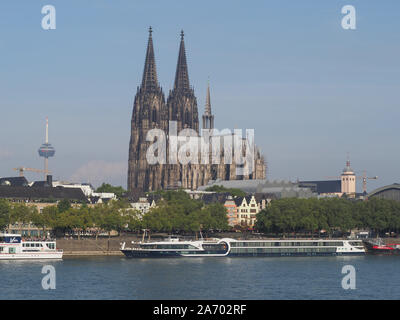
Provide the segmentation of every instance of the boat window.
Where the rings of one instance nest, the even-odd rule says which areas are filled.
[[[46,243],[46,246],[50,249],[55,249],[55,244],[53,243]]]
[[[3,252],[3,249],[5,248],[1,247],[0,248],[0,252]]]

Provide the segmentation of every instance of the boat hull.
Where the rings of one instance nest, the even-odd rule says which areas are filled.
[[[131,250],[121,250],[124,255],[128,258],[160,258],[193,257],[284,257],[295,256],[300,257],[323,256],[362,256],[366,253],[355,252],[351,252],[319,253],[239,253],[219,254],[204,254],[200,253],[192,254],[181,254],[183,253],[173,251],[169,252],[163,252]]]
[[[54,252],[56,253],[49,252],[45,252],[47,253],[26,253],[6,254],[0,254],[0,261],[3,260],[31,260],[50,259],[62,259],[64,253],[60,252]]]
[[[381,242],[365,241],[365,245],[369,254],[373,254],[396,255],[400,254],[400,249],[397,244],[393,244],[393,245],[388,244],[386,245],[382,240]]]
[[[125,247],[125,243],[122,244],[121,251],[127,258],[175,257],[273,257],[298,256],[308,257],[311,256],[328,256],[365,255],[365,249],[361,241],[353,240],[342,240],[338,239],[326,240],[299,239],[293,240],[280,240],[276,239],[264,240],[237,240],[228,238],[220,239],[213,238],[208,240],[184,241],[171,240],[139,243],[134,243],[132,248]]]

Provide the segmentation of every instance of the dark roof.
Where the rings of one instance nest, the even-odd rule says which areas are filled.
[[[28,187],[0,186],[0,198],[13,199],[40,200],[52,199],[59,200],[64,199],[87,202],[87,199],[84,194],[80,188],[47,187]]]
[[[372,198],[375,197],[393,200],[400,201],[400,186],[398,183],[394,183],[394,184],[381,187],[374,190],[368,194],[368,198]]]
[[[32,185],[32,187],[50,187],[50,183],[49,185],[48,181],[35,181]]]
[[[277,198],[276,194],[272,193],[256,193],[255,196],[256,202],[259,203],[264,199],[266,200],[269,199],[273,200],[277,199]]]
[[[244,197],[235,197],[234,199],[236,206],[240,206],[242,204],[243,200]]]
[[[147,193],[143,192],[141,188],[134,188],[134,189],[123,194],[123,197],[127,199],[129,202],[134,203],[139,201],[139,198],[147,198],[147,199],[150,203],[154,200],[156,202],[157,202],[162,199],[162,195],[158,193]]]
[[[327,180],[325,181],[301,181],[298,183],[300,188],[301,187],[306,187],[311,188],[312,191],[318,193],[318,194],[327,193],[341,193],[341,180]]]
[[[203,194],[202,198],[201,199],[205,204],[216,203],[216,202],[223,203],[227,200],[230,195],[231,197],[230,193],[213,193],[209,194]]]
[[[28,182],[26,178],[24,177],[3,177],[5,178],[0,178],[0,186],[27,186],[28,184]]]
[[[146,195],[142,190],[141,188],[134,188],[134,189],[123,194],[123,197],[127,199],[129,202],[133,202],[133,203],[138,201],[140,197],[145,197]]]
[[[162,199],[162,195],[157,193],[152,193],[148,194],[146,198],[147,198],[150,204],[151,204],[153,200],[156,202],[160,201]]]

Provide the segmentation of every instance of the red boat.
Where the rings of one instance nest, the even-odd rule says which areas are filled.
[[[380,254],[399,254],[400,252],[400,244],[385,244],[383,240],[381,239],[378,239],[374,240],[366,240],[365,242],[367,249],[369,253]]]

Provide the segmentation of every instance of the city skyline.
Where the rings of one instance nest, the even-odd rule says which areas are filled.
[[[212,109],[216,117],[215,128],[255,128],[255,140],[267,158],[267,179],[320,180],[341,174],[349,151],[353,168],[360,176],[365,169],[380,180],[368,182],[368,190],[400,181],[395,167],[400,156],[395,147],[398,112],[395,90],[399,85],[399,66],[395,64],[399,52],[398,35],[392,31],[399,24],[393,12],[400,6],[395,1],[379,5],[365,4],[359,1],[350,1],[357,9],[357,30],[343,30],[340,25],[342,0],[326,4],[310,1],[284,6],[273,0],[267,4],[257,2],[250,8],[238,2],[229,2],[232,16],[224,16],[225,25],[218,28],[218,17],[228,3],[214,4],[212,13],[197,4],[186,5],[185,13],[195,10],[199,18],[207,17],[207,25],[198,26],[186,16],[176,12],[178,2],[158,3],[161,12],[154,12],[155,4],[132,4],[128,1],[120,9],[103,2],[77,5],[79,10],[73,10],[74,6],[65,6],[59,1],[53,1],[57,14],[57,30],[45,31],[40,28],[41,8],[45,3],[40,2],[22,7],[11,3],[1,4],[0,22],[6,27],[0,31],[4,65],[0,85],[5,89],[3,94],[5,113],[1,122],[3,133],[0,137],[0,176],[16,175],[12,168],[23,166],[41,169],[44,161],[37,156],[37,149],[44,141],[44,118],[49,115],[50,126],[49,141],[58,151],[49,167],[56,179],[90,182],[98,186],[102,181],[126,187],[126,179],[130,122],[134,94],[142,76],[148,26],[152,25],[159,82],[166,93],[172,87],[180,30],[184,28],[190,80],[195,89],[200,115],[204,110],[207,82],[210,76]],[[27,15],[26,21],[15,21],[3,12]],[[288,13],[289,19],[283,23],[273,13]],[[174,13],[174,23],[165,22],[168,13]],[[239,15],[244,14],[242,26],[234,24]],[[42,176],[27,173],[27,178],[39,180]],[[380,25],[376,20],[385,18],[386,25]],[[357,191],[362,188],[359,180]]]

